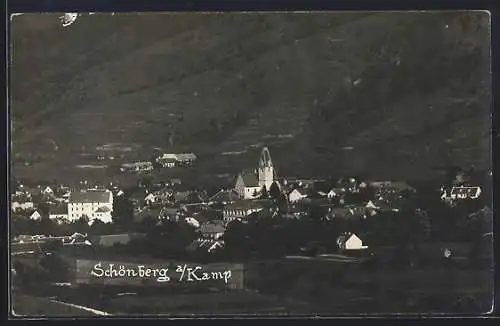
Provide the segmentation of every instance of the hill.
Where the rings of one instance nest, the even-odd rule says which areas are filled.
[[[261,145],[268,145],[281,174],[303,175],[363,173],[385,178],[433,178],[440,172],[436,167],[450,165],[473,166],[486,170],[490,168],[490,71],[489,16],[482,12],[386,13],[348,12],[308,14],[155,14],[83,15],[68,27],[62,27],[55,14],[26,14],[14,17],[11,23],[11,93],[12,149],[15,175],[57,175],[63,168],[80,164],[82,154],[95,152],[97,147],[107,144],[135,145],[137,155],[148,155],[154,146],[167,151],[186,150],[196,152],[209,171],[216,173],[234,173],[243,165],[255,165],[249,159]],[[25,159],[37,161],[30,167],[22,166]]]

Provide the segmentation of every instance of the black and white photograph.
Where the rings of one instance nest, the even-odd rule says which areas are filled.
[[[139,12],[11,13],[8,32],[9,58],[9,247],[10,317],[16,319],[107,317],[294,317],[486,315],[493,311],[492,98],[491,18],[489,11],[437,11]]]

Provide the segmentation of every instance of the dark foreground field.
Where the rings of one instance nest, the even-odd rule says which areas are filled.
[[[384,265],[370,266],[358,263],[343,263],[317,260],[303,261],[282,259],[273,261],[246,264],[245,290],[232,291],[219,288],[197,288],[188,283],[181,288],[128,286],[99,288],[98,286],[73,288],[69,287],[24,290],[37,297],[52,297],[60,301],[88,307],[114,315],[136,315],[165,314],[177,316],[192,315],[320,315],[325,316],[351,314],[482,314],[492,310],[492,269],[481,264],[473,265],[462,261],[409,268]],[[56,316],[76,313],[56,304],[37,305],[31,304],[26,296],[14,296],[14,309],[18,314]],[[42,299],[32,299],[37,303]],[[33,308],[39,305],[39,311]]]

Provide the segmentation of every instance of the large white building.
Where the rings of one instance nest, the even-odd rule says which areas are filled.
[[[264,147],[261,152],[258,168],[256,172],[243,172],[238,175],[236,182],[235,189],[236,191],[242,199],[252,199],[258,197],[264,187],[269,191],[274,181],[275,183],[277,176],[268,148]]]
[[[88,217],[90,221],[97,219],[105,223],[109,223],[112,221],[113,199],[113,195],[111,191],[107,190],[88,190],[84,191],[72,192],[69,199],[68,206],[68,218],[70,221],[74,221],[84,216]]]
[[[223,210],[223,221],[227,223],[237,219],[242,219],[248,216],[253,213],[259,212],[265,208],[260,204],[255,201],[238,201],[240,202],[233,203],[225,206]]]

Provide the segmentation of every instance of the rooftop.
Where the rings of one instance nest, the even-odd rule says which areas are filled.
[[[50,214],[68,214],[68,209],[67,205],[57,205],[50,210]]]
[[[264,204],[265,203],[261,202],[246,200],[239,200],[239,201],[229,204],[224,207],[224,210],[235,209],[251,209],[264,208]]]
[[[72,192],[70,195],[69,200],[70,203],[106,203],[111,202],[112,198],[112,193],[107,190],[89,190],[87,191]]]
[[[200,232],[205,234],[206,233],[221,233],[225,232],[225,227],[222,223],[218,223],[214,222],[210,221],[212,222],[207,222],[202,224],[199,229]]]
[[[240,174],[242,178],[245,185],[245,186],[250,187],[257,187],[258,185],[258,179],[257,175],[253,172],[247,172],[245,171]]]
[[[96,213],[105,213],[110,211],[111,209],[109,207],[105,206],[103,206],[99,207],[96,211]]]

